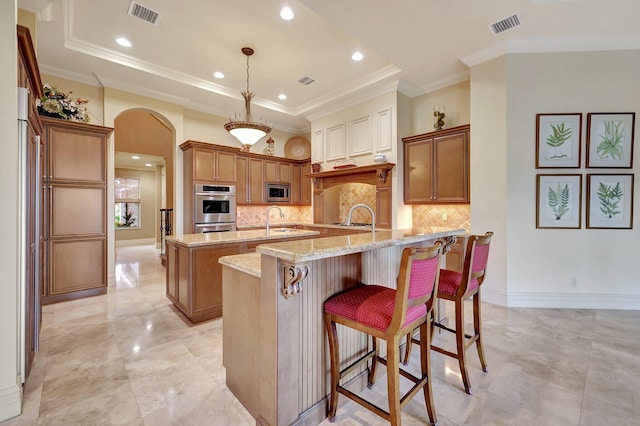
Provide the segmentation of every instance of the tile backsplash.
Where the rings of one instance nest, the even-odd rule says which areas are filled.
[[[271,211],[271,223],[289,223],[293,222],[300,223],[311,223],[313,222],[311,206],[280,206],[285,214],[285,217],[281,219],[276,212]],[[266,213],[268,206],[237,206],[237,225],[242,226],[254,225],[259,226],[264,226],[266,219]]]
[[[434,226],[441,226],[459,228],[470,229],[470,204],[444,204],[442,205],[414,205],[412,209],[413,227]],[[443,220],[443,215],[446,215],[446,220]]]

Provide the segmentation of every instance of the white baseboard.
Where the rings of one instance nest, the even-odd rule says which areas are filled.
[[[594,294],[572,293],[536,293],[524,292],[520,293],[510,292],[508,295],[508,302],[506,306],[511,307],[550,308],[585,309],[637,310],[640,310],[640,295],[636,294],[627,294],[623,295],[613,294]]]
[[[16,384],[0,390],[0,422],[11,418],[21,414],[22,404],[22,387],[18,384]]]

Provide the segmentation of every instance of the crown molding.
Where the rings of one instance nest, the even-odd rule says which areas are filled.
[[[305,116],[308,120],[313,121],[356,105],[388,94],[398,92],[399,80],[395,80],[388,82],[382,82],[378,85],[364,87],[359,93],[353,93],[348,97],[344,97],[333,103],[324,104],[323,107],[311,112]]]
[[[530,53],[578,52],[625,50],[640,49],[640,36],[636,35],[629,35],[627,36],[583,36],[561,37],[544,37],[515,39],[504,42],[498,43],[488,48],[463,57],[458,59],[467,66],[471,67],[507,54]]]
[[[469,70],[464,70],[466,71],[451,75],[425,86],[419,87],[414,86],[401,79],[398,89],[399,92],[411,98],[428,94],[447,87],[470,80],[470,74]]]

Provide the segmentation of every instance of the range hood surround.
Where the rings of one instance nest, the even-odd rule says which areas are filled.
[[[346,168],[307,174],[313,181],[314,196],[313,211],[313,222],[319,224],[328,224],[339,221],[339,207],[332,200],[328,200],[325,206],[325,190],[334,186],[349,183],[362,183],[376,186],[376,227],[390,228],[392,217],[392,201],[391,170],[395,167],[395,163],[383,163],[371,165]]]

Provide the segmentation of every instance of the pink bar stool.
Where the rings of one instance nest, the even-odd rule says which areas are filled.
[[[400,268],[397,280],[397,290],[377,285],[362,285],[335,295],[326,300],[324,306],[324,315],[329,343],[331,366],[331,388],[328,418],[331,422],[335,419],[339,393],[344,395],[387,420],[393,425],[401,425],[401,409],[422,389],[429,418],[433,425],[437,421],[431,386],[430,336],[431,332],[428,322],[432,314],[438,283],[441,248],[439,244],[433,247],[421,248],[405,248],[402,253]],[[389,412],[355,394],[340,384],[340,379],[350,372],[357,366],[372,360],[368,373],[368,386],[373,387],[375,380],[376,365],[378,361],[387,366],[387,384]],[[358,360],[341,369],[339,354],[339,346],[336,323],[365,333],[373,337],[372,349]],[[417,377],[400,368],[399,341],[418,326],[420,330],[421,366],[421,377]],[[401,398],[399,389],[400,375],[412,381],[415,385]],[[380,357],[376,339],[384,339],[387,344],[387,359]]]

